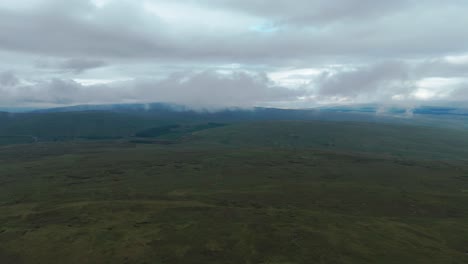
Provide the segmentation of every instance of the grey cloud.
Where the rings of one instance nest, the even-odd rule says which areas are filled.
[[[5,87],[1,90],[0,105],[9,106],[16,106],[20,105],[25,106],[47,106],[62,105],[83,104],[93,102],[97,103],[114,102],[124,102],[123,99],[129,94],[124,91],[116,91],[111,87],[104,85],[84,86],[74,80],[53,78],[48,80],[42,80],[32,84],[19,84],[15,86]]]
[[[212,71],[205,71],[200,73],[186,75],[184,74],[175,74],[154,86],[150,83],[137,83],[136,90],[145,92],[152,98],[164,98],[163,101],[181,103],[190,105],[213,106],[254,106],[270,102],[274,102],[283,100],[288,101],[295,100],[304,91],[295,91],[273,85],[265,74],[254,74],[242,72],[234,72],[231,74],[222,74]]]
[[[305,62],[322,57],[332,61],[345,57],[361,58],[370,56],[389,57],[399,57],[460,51],[466,51],[465,44],[468,40],[468,32],[465,26],[468,21],[461,8],[441,8],[436,5],[421,6],[405,0],[392,1],[348,0],[327,1],[323,0],[308,1],[302,0],[293,1],[279,0],[273,4],[269,1],[185,1],[204,5],[208,9],[214,7],[253,13],[263,17],[267,21],[271,19],[290,20],[305,20],[309,21],[306,27],[288,27],[269,34],[253,32],[246,28],[239,33],[221,32],[199,29],[186,30],[164,22],[144,10],[142,1],[112,1],[102,8],[97,8],[86,1],[67,1],[66,5],[56,0],[47,0],[44,4],[28,10],[0,10],[0,48],[7,50],[62,57],[85,57],[91,55],[100,59],[111,58],[135,58],[148,61],[156,58],[174,62],[187,61],[209,61],[217,63],[235,62],[258,63],[290,63]],[[330,27],[322,24],[328,21],[342,21],[350,18],[354,19]],[[457,23],[451,22],[447,17],[456,19]],[[425,27],[434,28],[429,32]]]
[[[464,83],[460,85],[455,89],[453,90],[450,96],[452,98],[456,101],[463,101],[468,100],[468,83]],[[463,106],[466,107],[466,104]]]
[[[414,104],[426,100],[421,92],[434,96],[434,100],[454,101],[467,100],[468,96],[467,82],[459,85],[447,81],[454,80],[450,78],[457,78],[462,80],[467,77],[464,69],[467,65],[450,63],[446,60],[442,59],[418,62],[390,61],[358,67],[351,69],[344,68],[334,72],[324,72],[317,78],[311,82],[311,86],[315,88],[316,94],[319,99],[326,100],[332,98],[344,99],[347,102],[351,103],[355,102],[362,103],[397,103],[410,102]],[[443,81],[437,86],[433,86],[436,84],[430,84],[431,79]],[[425,80],[429,82],[429,87],[422,86],[418,81]]]
[[[410,1],[405,0],[387,1],[361,0],[298,0],[294,1],[286,0],[267,1],[263,0],[195,0],[194,2],[222,7],[229,8],[259,16],[265,17],[277,24],[289,24],[304,25],[329,23],[346,20],[360,20],[374,18],[391,13],[396,12],[408,5]]]
[[[72,56],[95,55],[100,57],[105,56],[118,56],[122,57],[139,56],[150,53],[156,53],[164,51],[155,38],[147,37],[150,33],[154,36],[158,36],[158,20],[145,13],[142,6],[128,1],[114,1],[106,8],[101,10],[91,5],[89,1],[81,1],[73,0],[63,4],[56,4],[61,1],[45,1],[45,4],[29,10],[0,10],[0,48],[10,50],[56,56]]]
[[[468,52],[468,18],[465,14],[468,9],[468,2],[459,0],[440,1],[432,0],[424,1],[408,0],[386,1],[356,0],[297,0],[293,1],[239,0],[188,0],[182,1],[158,0],[153,2],[179,5],[190,4],[209,12],[223,12],[227,19],[220,21],[210,21],[210,16],[193,19],[207,20],[203,27],[179,22],[192,14],[181,14],[177,8],[170,14],[174,19],[167,21],[145,10],[144,3],[152,0],[112,0],[105,6],[98,8],[88,0],[35,0],[37,4],[24,8],[15,8],[15,4],[6,7],[0,3],[0,53],[3,62],[0,66],[0,71],[13,69],[22,82],[12,72],[0,74],[0,104],[25,104],[33,102],[61,104],[136,101],[169,101],[191,104],[251,105],[282,101],[293,104],[299,96],[310,96],[319,100],[334,97],[345,97],[363,101],[380,100],[396,95],[408,96],[414,91],[417,81],[428,77],[467,78],[468,64],[452,63],[443,58],[447,55],[459,55]],[[300,68],[327,69],[336,64],[347,66],[335,73],[323,73],[318,80],[311,80],[315,86],[309,91],[283,89],[261,74],[246,73],[241,70],[253,72]],[[104,85],[84,86],[66,79],[76,78],[77,73],[82,80],[114,80],[131,78],[137,80]],[[236,62],[238,72],[225,75],[203,69],[219,69]],[[262,23],[276,29],[262,33]],[[217,24],[225,24],[236,30],[223,30]],[[39,67],[33,67],[36,60],[45,62]],[[242,19],[246,19],[249,23],[235,23]],[[290,75],[290,79],[306,77]],[[394,62],[377,63],[390,60]],[[183,73],[169,74],[187,70]]]
[[[79,59],[70,59],[65,61],[60,65],[63,69],[72,71],[73,72],[78,74],[90,69],[106,66],[106,62],[99,60]]]
[[[76,74],[80,74],[86,71],[106,66],[109,65],[105,61],[101,60],[88,59],[84,58],[74,58],[58,61],[54,61],[38,60],[34,65],[39,69],[52,69],[63,72],[70,72]]]
[[[0,75],[0,89],[3,85],[3,87],[8,87],[15,86],[19,84],[19,80],[11,71],[7,71],[5,72],[1,72]]]
[[[8,103],[19,104],[69,104],[77,100],[81,89],[81,85],[71,80],[52,79],[45,81],[41,81],[35,84],[22,84],[2,90],[3,95],[0,99],[0,103],[7,105]]]
[[[249,107],[281,101],[293,101],[303,94],[304,90],[292,90],[276,86],[269,80],[265,74],[259,73],[234,72],[228,73],[218,73],[214,71],[195,72],[183,72],[174,74],[162,80],[149,79],[128,81],[105,85],[84,86],[71,80],[54,79],[40,82],[36,84],[27,86],[18,86],[10,89],[10,97],[1,97],[0,102],[16,101],[25,104],[49,103],[60,105],[90,103],[154,102],[163,102],[178,103],[196,107],[225,107],[230,106]]]
[[[411,80],[408,74],[408,68],[406,64],[399,62],[387,62],[371,66],[366,66],[351,70],[344,70],[334,74],[326,72],[319,77],[317,82],[318,94],[322,96],[342,96],[355,98],[363,96],[368,97],[372,97],[378,95],[382,95],[397,94],[402,92],[406,92],[413,87]]]
[[[422,77],[443,77],[447,78],[454,77],[468,77],[468,63],[451,63],[444,59],[430,59],[416,64],[413,69],[415,74]]]

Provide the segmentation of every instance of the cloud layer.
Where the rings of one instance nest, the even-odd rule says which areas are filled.
[[[270,79],[263,73],[232,72],[228,73],[221,73],[214,71],[206,71],[202,72],[182,72],[174,73],[163,79],[140,79],[128,81],[121,81],[104,84],[84,85],[72,80],[53,79],[32,84],[21,84],[13,74],[7,73],[0,74],[0,82],[3,88],[0,104],[7,104],[12,103],[20,105],[62,105],[94,103],[92,104],[123,102],[167,102],[187,105],[194,107],[212,107],[216,108],[228,106],[233,107],[250,107],[256,105],[266,105],[278,102],[295,100],[305,92],[299,89],[294,90],[273,86]]]
[[[167,101],[199,105],[251,106],[269,104],[290,107],[312,106],[330,103],[394,103],[411,102],[425,104],[438,101],[463,101],[467,99],[468,67],[468,16],[468,2],[459,0],[435,1],[398,0],[394,1],[348,0],[297,0],[293,1],[235,0],[69,0],[28,0],[22,1],[4,0],[0,4],[0,106],[52,105],[100,102]]]

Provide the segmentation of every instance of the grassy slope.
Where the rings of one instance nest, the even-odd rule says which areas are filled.
[[[192,114],[185,115],[177,112],[149,113],[141,112],[118,112],[96,111],[85,111],[81,112],[34,113],[9,114],[0,112],[0,145],[30,143],[33,141],[62,141],[78,139],[111,139],[132,137],[134,135],[169,126],[180,126],[178,133],[173,133],[173,136],[182,135],[192,131],[208,128],[218,125],[210,122],[209,116]]]
[[[37,137],[40,140],[49,140],[77,138],[101,138],[124,137],[130,136],[140,130],[159,125],[166,125],[169,121],[153,117],[142,115],[136,115],[128,113],[117,113],[101,111],[102,112],[77,112],[55,113],[34,113],[7,115],[0,116],[0,136],[6,136],[29,135]]]
[[[467,263],[468,238],[468,166],[462,162],[408,160],[352,154],[343,154],[311,148],[330,139],[317,140],[314,132],[327,126],[294,122],[239,125],[198,132],[192,141],[170,146],[138,145],[114,141],[43,143],[0,147],[0,263]],[[357,137],[344,139],[349,146],[371,140],[363,135],[384,136],[364,129],[357,133],[350,124],[339,128]],[[392,126],[384,129],[388,136],[407,128],[396,128]],[[293,145],[302,142],[301,148]]]
[[[468,133],[463,130],[455,130],[422,126],[380,124],[360,122],[337,122],[315,121],[276,121],[269,122],[241,123],[220,128],[201,131],[194,134],[204,143],[216,142],[228,146],[272,146],[282,148],[297,148],[310,147],[331,150],[384,154],[392,156],[430,159],[461,159],[466,160],[468,156]]]
[[[164,110],[152,111],[89,111],[67,112],[25,113],[12,114],[0,112],[0,144],[18,143],[18,138],[12,138],[12,136],[33,136],[40,141],[67,140],[77,138],[85,138],[94,139],[127,137],[152,128],[170,125],[201,124],[213,123],[231,123],[253,121],[305,120],[328,120],[356,122],[370,122],[382,124],[413,124],[426,125],[430,127],[449,127],[466,132],[466,120],[454,118],[443,118],[435,119],[424,117],[417,117],[409,119],[387,117],[370,114],[334,113],[305,110],[257,109],[253,111],[241,110],[214,112],[195,112],[187,111],[181,112]],[[28,139],[25,137],[23,141]]]

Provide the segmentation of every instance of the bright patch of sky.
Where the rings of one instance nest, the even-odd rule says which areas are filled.
[[[459,85],[467,81],[466,79],[460,78],[425,78],[416,82],[417,89],[412,94],[416,99],[423,100],[438,100],[447,98],[454,90],[458,88],[458,84]]]
[[[100,8],[105,6],[106,5],[113,0],[92,0],[92,3],[98,7]]]
[[[188,3],[161,1],[145,1],[144,6],[145,10],[155,15],[172,27],[186,29],[197,29],[199,34],[203,34],[216,31],[219,33],[223,34],[223,30],[227,30],[229,34],[245,32],[251,24],[258,23],[259,19],[248,15],[228,11],[220,9],[209,9]]]
[[[279,27],[276,26],[272,23],[261,23],[263,24],[259,24],[253,25],[249,28],[251,31],[263,33],[273,33],[279,31]]]
[[[110,84],[116,82],[129,81],[133,80],[129,78],[121,79],[82,79],[78,78],[76,79],[72,79],[76,82],[84,86],[90,86],[104,84]]]
[[[284,86],[291,88],[296,88],[301,87],[308,84],[313,78],[319,75],[323,72],[323,69],[313,68],[305,68],[301,69],[287,69],[270,72],[268,76],[274,81],[278,84]]]
[[[463,54],[459,55],[456,55],[446,56],[445,59],[447,62],[457,64],[468,64],[468,54]]]

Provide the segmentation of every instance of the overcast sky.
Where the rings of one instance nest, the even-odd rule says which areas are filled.
[[[388,105],[450,104],[468,102],[468,0],[397,0],[387,1],[363,0],[88,0],[0,0],[0,106],[7,107],[53,106],[83,104],[148,102],[168,102],[203,107],[242,106],[313,107],[322,105],[374,103]]]

